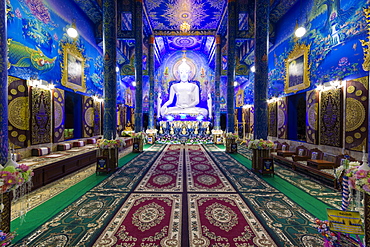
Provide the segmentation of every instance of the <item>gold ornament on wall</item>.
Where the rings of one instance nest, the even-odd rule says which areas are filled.
[[[85,63],[85,59],[78,47],[74,44],[67,43],[62,45],[63,57],[63,62],[61,63],[62,75],[62,79],[61,81],[63,86],[67,87],[75,91],[86,92],[86,87],[85,83],[86,79],[84,73]]]
[[[308,88],[310,85],[310,68],[308,62],[308,57],[310,49],[310,45],[300,44],[296,44],[292,51],[289,54],[287,59],[285,59],[285,67],[286,71],[285,82],[284,92],[287,93],[297,92],[304,89]]]
[[[362,66],[365,71],[369,71],[370,69],[370,8],[365,8],[367,9],[364,9],[365,18],[366,18],[368,33],[367,31],[368,36],[366,41],[364,40],[360,40],[363,47],[364,53],[364,61]]]

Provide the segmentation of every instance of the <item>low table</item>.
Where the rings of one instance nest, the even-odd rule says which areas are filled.
[[[307,165],[309,166],[316,167],[318,169],[328,169],[333,168],[335,167],[335,163],[330,161],[322,160],[313,160],[309,159],[308,161],[307,159]]]
[[[285,150],[287,151],[280,150],[278,152],[277,150],[277,155],[284,157],[289,157],[295,154],[295,152],[293,151],[289,151]]]

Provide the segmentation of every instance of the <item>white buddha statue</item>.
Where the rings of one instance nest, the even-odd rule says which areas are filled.
[[[181,64],[179,65],[178,70],[180,78],[180,82],[172,85],[170,88],[170,92],[169,99],[161,108],[161,115],[164,116],[168,114],[199,114],[207,117],[208,112],[207,109],[196,107],[197,104],[199,104],[199,90],[198,86],[192,83],[189,83],[189,77],[191,70],[190,66],[186,63],[186,59],[183,59]],[[176,103],[174,107],[168,107],[168,105],[172,104],[174,99],[175,94],[176,96]]]

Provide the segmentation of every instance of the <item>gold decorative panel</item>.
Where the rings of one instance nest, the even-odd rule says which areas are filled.
[[[40,88],[32,88],[31,101],[31,143],[32,145],[36,144],[49,143],[51,142],[51,94],[49,90],[45,90]]]
[[[17,148],[23,148],[28,146],[29,136],[29,128],[30,114],[29,105],[28,88],[26,84],[26,81],[18,78],[9,76],[8,79],[8,94],[12,96],[8,98],[8,126],[9,134],[8,132],[9,143],[12,147]]]
[[[317,135],[318,131],[317,128],[318,120],[318,116],[319,94],[317,90],[311,90],[313,91],[308,91],[306,94],[306,139],[307,143],[317,144]]]
[[[320,144],[325,145],[338,147],[342,147],[342,121],[343,117],[342,110],[342,89],[339,88],[321,92],[321,108],[320,113],[321,111],[320,117],[321,121],[320,130]]]
[[[54,103],[53,107],[54,111],[53,114],[54,128],[54,132],[53,137],[54,143],[58,143],[59,142],[64,141],[64,132],[65,126],[64,128],[65,107],[65,101],[64,90],[56,88],[53,91],[53,103]]]
[[[362,151],[363,146],[367,147],[368,125],[368,84],[369,76],[364,77],[348,81],[347,80],[346,87],[346,93],[345,116],[345,147],[348,149],[358,151]]]
[[[285,96],[284,98],[280,98],[278,102],[276,103],[278,104],[277,109],[277,134],[278,138],[287,138],[287,110],[288,112],[287,105],[287,100]]]

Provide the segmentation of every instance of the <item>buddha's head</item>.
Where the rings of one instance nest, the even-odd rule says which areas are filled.
[[[182,81],[187,81],[189,80],[189,76],[191,71],[191,67],[186,63],[186,59],[184,59],[186,58],[182,59],[182,63],[179,65],[178,70],[181,82]]]

